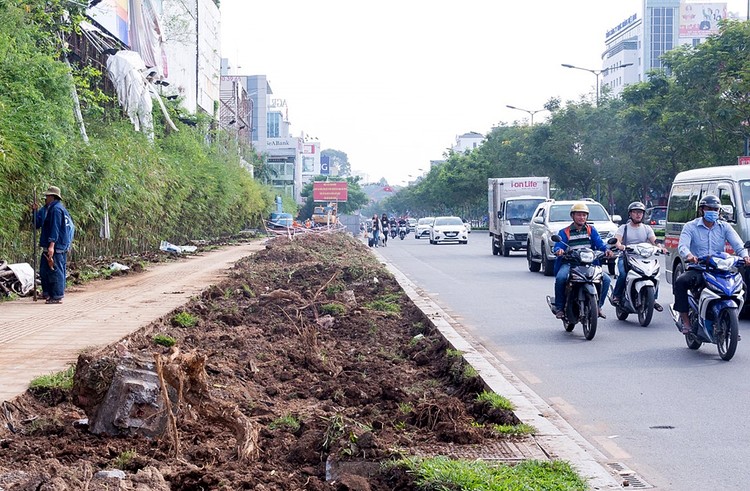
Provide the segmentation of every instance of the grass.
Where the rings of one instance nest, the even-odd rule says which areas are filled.
[[[333,316],[342,315],[346,312],[345,306],[341,304],[337,303],[332,303],[328,304],[320,306],[320,312],[323,314],[329,314]]]
[[[198,321],[197,317],[187,312],[180,312],[173,317],[172,321],[174,325],[185,328],[194,327]]]
[[[157,334],[152,338],[155,344],[167,347],[171,347],[175,345],[177,341],[173,337],[166,335],[161,334]]]
[[[281,417],[275,419],[269,424],[269,428],[273,430],[279,429],[283,429],[288,430],[293,433],[297,432],[300,428],[301,424],[299,419],[291,414],[288,414]]]
[[[522,423],[517,425],[505,425],[497,424],[492,426],[493,431],[503,435],[510,436],[525,435],[529,435],[538,433],[538,430],[534,426]]]
[[[488,391],[483,391],[476,396],[476,402],[484,403],[488,405],[492,408],[501,409],[511,411],[515,409],[512,403],[506,398],[494,392]]]
[[[75,372],[75,366],[70,366],[69,368],[63,371],[47,375],[44,375],[34,378],[31,382],[29,386],[32,389],[55,389],[70,390],[73,386],[73,379]]]
[[[396,461],[395,465],[403,467],[414,475],[419,490],[501,491],[540,490],[551,491],[584,491],[588,489],[587,482],[577,475],[568,462],[559,461],[547,462],[528,460],[512,466],[503,464],[493,465],[480,461],[451,460],[445,457],[437,457],[428,459],[409,458]]]
[[[392,313],[401,313],[401,308],[398,302],[401,298],[400,294],[387,294],[379,297],[374,301],[364,304],[364,307],[370,310]]]
[[[125,470],[130,462],[135,458],[137,454],[135,450],[128,450],[120,453],[113,461],[112,466],[118,469]]]

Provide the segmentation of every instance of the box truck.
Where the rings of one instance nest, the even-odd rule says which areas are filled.
[[[512,178],[488,178],[489,228],[493,255],[509,256],[511,250],[525,250],[529,231],[529,224],[537,205],[549,198],[550,177],[516,177]]]

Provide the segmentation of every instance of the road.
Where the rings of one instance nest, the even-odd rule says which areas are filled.
[[[553,294],[553,279],[528,271],[524,252],[512,253],[511,257],[492,256],[487,232],[473,231],[468,245],[430,245],[426,239],[415,240],[413,234],[402,240],[391,240],[379,252],[465,325],[468,330],[586,438],[612,460],[636,471],[645,486],[671,490],[744,490],[750,488],[750,445],[750,424],[746,415],[750,406],[750,349],[741,342],[731,362],[721,361],[714,345],[705,345],[697,351],[689,350],[670,318],[666,305],[671,302],[671,285],[662,282],[661,299],[666,311],[655,314],[650,327],[642,328],[632,316],[626,321],[618,321],[610,304],[605,306],[606,320],[600,320],[595,340],[585,341],[580,326],[568,334],[550,312],[543,297]],[[750,322],[740,321],[740,331],[750,332]]]

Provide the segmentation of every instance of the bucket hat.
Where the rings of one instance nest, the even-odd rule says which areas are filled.
[[[44,194],[46,196],[51,195],[55,196],[59,199],[62,200],[60,188],[55,186],[49,186],[47,190]]]

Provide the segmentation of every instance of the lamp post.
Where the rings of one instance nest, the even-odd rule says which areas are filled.
[[[579,67],[568,64],[561,64],[562,67],[568,68],[577,69],[589,72],[595,75],[596,79],[596,106],[599,107],[599,100],[600,96],[599,92],[599,76],[604,73],[605,74],[609,71],[626,67],[634,65],[631,63],[627,63],[621,65],[610,68],[599,70],[590,69]]]
[[[512,109],[522,111],[528,113],[530,116],[530,126],[533,126],[534,122],[534,114],[546,110],[546,109],[533,110],[533,111],[517,107],[510,105],[506,105],[506,107]]]

